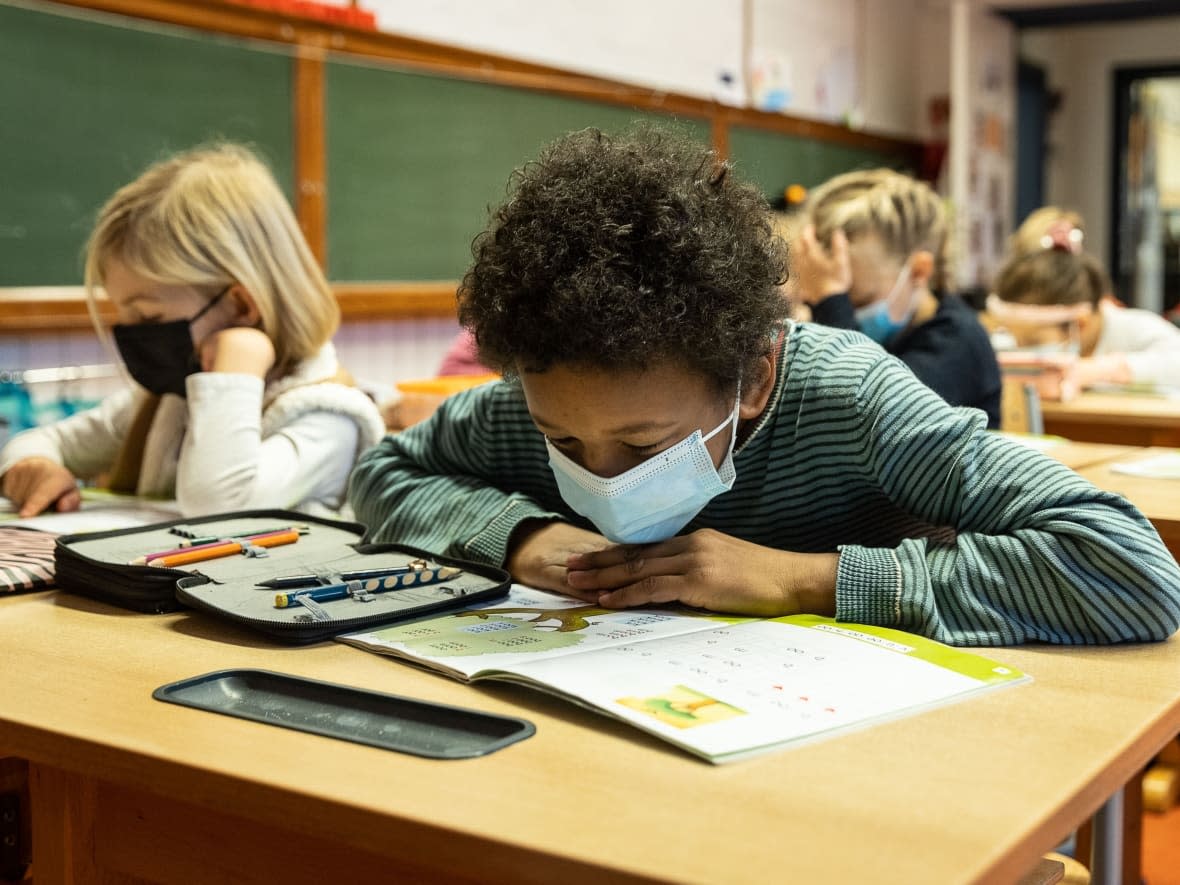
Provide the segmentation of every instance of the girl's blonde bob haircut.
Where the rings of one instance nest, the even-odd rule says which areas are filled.
[[[870,232],[879,236],[888,253],[903,260],[919,251],[929,251],[935,260],[929,287],[936,292],[946,291],[951,281],[951,252],[947,218],[942,199],[927,184],[890,169],[880,168],[840,174],[813,190],[805,204],[800,222],[813,224],[820,242],[830,246],[832,234],[840,228],[851,241]]]
[[[101,209],[86,249],[85,281],[92,317],[96,317],[95,292],[103,284],[105,268],[115,258],[135,273],[166,284],[206,289],[211,296],[228,285],[239,284],[249,293],[260,314],[260,328],[271,340],[276,351],[275,377],[287,374],[296,363],[315,354],[334,335],[339,323],[339,306],[295,219],[294,214],[269,169],[247,148],[233,144],[219,144],[186,151],[149,167],[139,178],[119,189]]]

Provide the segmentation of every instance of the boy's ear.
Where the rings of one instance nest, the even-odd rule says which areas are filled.
[[[909,258],[911,277],[912,282],[922,285],[927,285],[933,274],[934,268],[934,261],[933,254],[928,250],[920,250],[913,253]]]
[[[756,368],[756,380],[742,389],[739,410],[739,419],[744,420],[758,416],[763,412],[768,402],[775,383],[775,357],[770,354],[759,359]]]
[[[236,283],[230,289],[227,294],[234,308],[234,320],[237,325],[255,327],[260,323],[261,317],[254,298],[242,284]]]

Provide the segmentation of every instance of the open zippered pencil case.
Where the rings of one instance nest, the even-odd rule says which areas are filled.
[[[257,510],[226,513],[107,532],[59,536],[54,554],[59,588],[142,612],[167,612],[187,605],[291,643],[313,642],[345,632],[364,629],[500,598],[507,593],[511,577],[500,568],[443,557],[393,543],[362,544],[363,525],[326,519],[286,510]]]

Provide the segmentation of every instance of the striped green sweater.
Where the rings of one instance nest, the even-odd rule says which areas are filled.
[[[805,552],[840,551],[836,598],[838,619],[893,626],[959,645],[1002,645],[1033,641],[1091,644],[1165,639],[1180,626],[1180,570],[1148,521],[1120,496],[1101,491],[1058,462],[1017,443],[986,431],[983,412],[949,407],[896,360],[859,335],[805,324],[789,330],[771,402],[735,455],[736,479],[732,490],[714,499],[683,531],[710,528],[772,548]],[[563,503],[549,468],[543,437],[532,423],[518,385],[502,381],[448,399],[432,419],[387,439],[363,456],[352,477],[350,498],[372,541],[394,541],[470,560],[502,564],[513,528],[529,517],[555,517],[593,529]]]

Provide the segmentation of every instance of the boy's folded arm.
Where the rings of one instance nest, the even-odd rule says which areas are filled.
[[[519,524],[533,518],[564,518],[545,509],[523,493],[505,492],[458,464],[449,472],[436,463],[428,465],[416,456],[406,434],[390,435],[361,457],[350,479],[349,499],[358,520],[368,527],[366,539],[371,542],[395,542],[442,554],[500,565],[506,560],[509,539]]]
[[[896,505],[932,526],[928,537],[906,539],[893,549],[842,547],[837,589],[838,617],[892,624],[957,644],[994,645],[1036,641],[1085,644],[1165,639],[1180,626],[1180,569],[1147,519],[1121,497],[1098,489],[1071,470],[1043,454],[984,430],[981,414],[953,410],[896,365],[882,359],[867,375],[859,391],[869,471]]]

